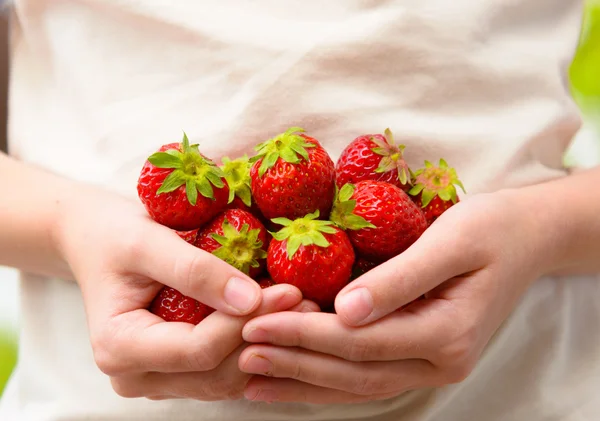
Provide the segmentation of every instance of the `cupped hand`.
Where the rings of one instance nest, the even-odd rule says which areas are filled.
[[[297,314],[287,312],[262,316],[249,321],[244,327],[243,336],[246,341],[256,343],[240,353],[239,366],[241,370],[255,375],[246,387],[245,395],[248,399],[270,401],[297,401],[315,403],[360,402],[392,397],[413,389],[441,386],[462,381],[470,374],[489,340],[532,282],[544,273],[551,257],[545,229],[536,217],[535,209],[527,206],[513,190],[473,197],[454,206],[438,219],[409,250],[351,282],[336,298],[336,314],[315,313]],[[426,299],[414,301],[424,293]]]
[[[116,392],[123,397],[146,397],[154,399],[185,398],[204,400],[239,399],[249,376],[237,369],[237,358],[245,345],[240,332],[246,322],[255,316],[283,310],[315,311],[316,304],[303,301],[299,290],[287,284],[261,290],[257,283],[218,258],[185,242],[175,232],[152,221],[136,203],[112,194],[98,191],[77,191],[62,203],[56,236],[59,249],[68,263],[81,289],[94,356],[99,369],[108,375]],[[164,284],[218,310],[197,325],[165,321],[146,310]]]

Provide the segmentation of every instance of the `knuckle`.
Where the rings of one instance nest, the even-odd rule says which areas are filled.
[[[119,241],[120,246],[113,249],[112,252],[116,254],[128,262],[135,262],[141,260],[147,247],[147,232],[137,227],[130,227],[126,230],[122,231],[128,233]]]
[[[183,357],[186,365],[191,371],[209,371],[218,367],[221,362],[220,357],[219,359],[213,344],[206,343],[202,342],[203,343],[196,344],[191,352],[186,352]]]
[[[438,357],[437,355],[438,364],[443,374],[442,378],[445,383],[458,383],[464,380],[469,376],[475,365],[478,333],[477,327],[473,324],[469,324],[464,327],[455,331],[450,340],[438,349]]]
[[[385,375],[378,373],[367,372],[358,376],[355,381],[350,392],[361,396],[381,394],[389,391],[390,383]]]
[[[206,268],[207,267],[205,254],[201,252],[197,252],[192,254],[178,257],[175,262],[174,275],[179,285],[188,293],[193,293],[197,291],[203,291],[209,284],[209,277]]]
[[[476,342],[476,335],[472,328],[458,334],[454,338],[438,349],[438,358],[441,366],[453,366],[457,364],[461,364],[471,358]]]
[[[100,371],[109,376],[119,376],[125,374],[127,370],[121,359],[119,357],[118,346],[114,343],[116,341],[109,328],[105,328],[104,330],[91,337],[91,343],[95,362]]]
[[[445,378],[447,383],[452,384],[461,382],[468,378],[471,373],[473,368],[473,364],[465,362],[461,364],[456,365],[446,370],[446,374]]]
[[[366,338],[362,337],[350,337],[344,345],[342,351],[342,355],[345,360],[356,362],[369,360],[373,353],[373,346],[371,341]]]
[[[236,385],[229,376],[227,377],[220,377],[204,383],[202,393],[203,399],[218,400],[237,400],[243,396],[244,385]],[[198,390],[191,392],[197,394]]]
[[[313,370],[307,370],[304,365],[304,358],[297,358],[290,369],[290,373],[289,377],[295,380],[298,380],[307,383],[315,384],[317,377]]]

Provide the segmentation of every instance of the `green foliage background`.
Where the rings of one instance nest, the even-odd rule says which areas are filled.
[[[600,140],[600,0],[587,0],[586,9],[580,44],[570,69],[570,77],[573,96],[581,109],[587,124],[591,125],[596,131]],[[0,395],[14,365],[17,359],[17,334],[10,329],[0,327]]]

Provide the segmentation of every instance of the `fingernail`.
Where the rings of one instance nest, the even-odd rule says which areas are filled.
[[[277,401],[278,397],[277,393],[273,390],[267,389],[259,389],[255,392],[245,393],[246,398],[252,401],[262,401],[270,403]]]
[[[338,313],[342,312],[344,317],[349,324],[357,324],[365,320],[373,311],[373,301],[370,292],[365,288],[358,288],[340,297],[338,307]]]
[[[244,340],[248,342],[254,342],[258,343],[263,342],[269,342],[270,338],[268,332],[265,330],[260,328],[256,328],[249,331],[243,335]]]
[[[304,313],[317,312],[315,311],[319,311],[314,308],[308,305],[303,305],[300,310],[300,312]]]
[[[224,290],[224,299],[229,305],[241,313],[246,314],[254,307],[258,299],[259,291],[255,282],[233,277],[227,283]]]
[[[254,354],[253,353],[244,366],[243,371],[248,373],[259,374],[267,376],[272,376],[273,372],[273,364],[266,358],[260,355]]]

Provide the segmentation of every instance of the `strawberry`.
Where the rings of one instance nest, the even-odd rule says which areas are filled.
[[[175,289],[170,287],[165,286],[159,292],[150,305],[150,312],[157,315],[166,321],[171,322],[184,322],[193,324],[197,324],[216,310],[190,297],[184,295]]]
[[[430,162],[425,160],[425,167],[418,170],[414,173],[414,185],[408,193],[413,197],[413,201],[422,209],[430,226],[438,217],[455,204],[459,202],[455,185],[458,186],[466,193],[462,182],[459,180],[455,169],[448,166],[445,160],[440,159],[438,167],[434,165]]]
[[[245,156],[232,160],[227,157],[223,157],[221,168],[223,172],[229,188],[228,208],[233,209],[242,209],[250,212],[262,221],[263,217],[258,207],[252,197],[251,186],[250,170],[252,166],[246,154]]]
[[[330,219],[339,227],[346,231],[358,255],[372,261],[383,262],[401,253],[416,241],[426,229],[427,225],[424,215],[405,192],[396,186],[385,182],[368,180],[359,182],[355,185],[351,184],[344,185],[338,193]]]
[[[360,181],[366,180],[383,181],[393,184],[406,191],[411,187],[411,172],[403,156],[405,145],[396,145],[390,129],[385,129],[385,135],[377,134],[360,136],[355,139],[345,148],[336,164],[336,181],[338,188],[342,188],[347,183],[355,184]]]
[[[268,219],[279,217],[295,219],[318,210],[325,217],[329,214],[333,200],[335,184],[334,180],[335,174],[334,164],[330,157],[317,140],[304,134],[301,128],[293,127],[284,133],[256,146],[257,155],[250,160],[254,163],[251,169],[251,187],[254,198],[263,215]]]
[[[196,230],[184,231],[176,231],[176,232],[179,236],[179,237],[190,244],[195,245],[198,229],[194,229]]]
[[[354,251],[347,235],[341,230],[333,226],[331,221],[318,220],[319,212],[315,212],[293,221],[286,218],[277,218],[273,221],[282,226],[281,230],[273,234],[273,239],[269,247],[267,261],[268,271],[276,283],[284,283],[291,284],[300,289],[306,299],[312,300],[322,308],[327,308],[333,305],[334,299],[338,293],[349,281],[355,257]]]
[[[276,285],[276,284],[272,279],[268,278],[262,278],[257,281],[262,289],[264,289],[274,285]]]
[[[353,267],[352,278],[355,279],[364,274],[378,265],[379,263],[374,262],[361,257],[358,257],[355,262]]]
[[[173,143],[162,146],[158,151],[149,157],[142,168],[137,187],[138,195],[152,219],[161,224],[179,231],[185,231],[199,228],[224,209],[227,203],[228,191],[222,170],[199,152],[198,145],[190,145],[185,133],[181,144]]]
[[[196,246],[213,254],[251,277],[259,275],[265,268],[268,244],[267,232],[262,223],[249,212],[239,209],[228,209],[220,214],[197,233]]]

